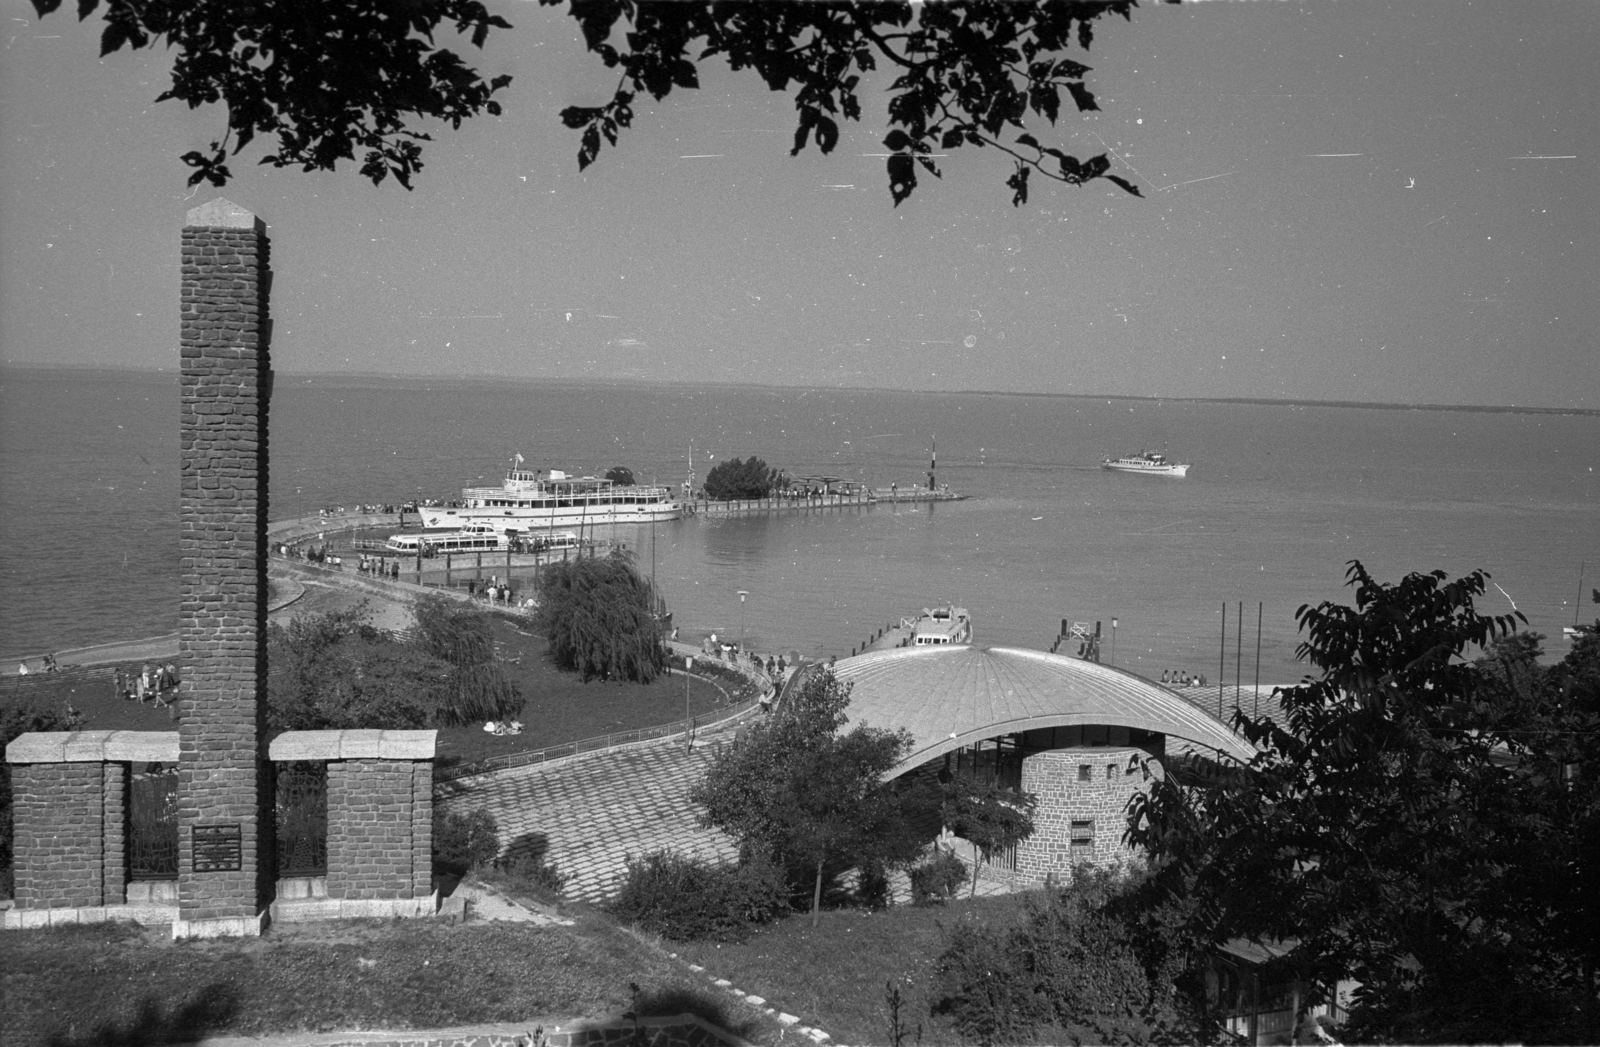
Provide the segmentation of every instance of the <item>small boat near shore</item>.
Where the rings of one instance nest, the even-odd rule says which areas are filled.
[[[970,643],[972,639],[972,622],[968,609],[952,606],[923,609],[921,615],[910,623],[910,646],[962,644]]]
[[[1189,464],[1169,461],[1163,453],[1142,450],[1135,454],[1114,459],[1107,457],[1102,464],[1102,468],[1113,471],[1167,476],[1172,477],[1185,477]]]

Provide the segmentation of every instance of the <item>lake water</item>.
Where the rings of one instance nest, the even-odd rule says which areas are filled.
[[[1226,678],[1234,678],[1239,604],[1244,603],[1243,679],[1254,678],[1257,602],[1263,605],[1261,680],[1296,680],[1294,611],[1307,602],[1346,600],[1345,562],[1358,557],[1386,581],[1413,570],[1491,570],[1495,584],[1482,608],[1502,614],[1513,599],[1556,656],[1566,650],[1559,629],[1573,620],[1580,561],[1590,560],[1589,586],[1600,582],[1600,417],[841,390],[279,377],[272,407],[271,515],[298,515],[328,505],[456,496],[465,484],[496,483],[511,456],[584,475],[626,464],[642,479],[681,484],[692,444],[700,479],[711,462],[754,454],[794,475],[832,475],[882,486],[923,481],[936,436],[939,482],[973,497],[964,502],[726,520],[694,519],[617,530],[651,569],[686,633],[744,634],[757,649],[843,655],[888,621],[938,603],[970,608],[981,644],[1048,647],[1062,618],[1105,623],[1117,618],[1115,662],[1152,676],[1176,666],[1217,678],[1221,608],[1227,605]],[[0,648],[11,656],[169,632],[177,628],[177,395],[176,374],[14,370],[0,370]],[[1194,464],[1185,480],[1107,473],[1099,460],[1149,446]]]

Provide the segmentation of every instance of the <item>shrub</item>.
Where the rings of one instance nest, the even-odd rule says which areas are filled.
[[[481,808],[465,814],[454,812],[443,814],[435,807],[433,831],[433,853],[436,866],[458,874],[488,865],[494,861],[499,851],[498,826],[492,814]]]
[[[544,902],[552,904],[560,900],[569,877],[547,862],[543,856],[524,853],[509,853],[503,857],[495,860],[494,867],[505,879],[510,889],[527,893]]]
[[[626,878],[620,892],[606,906],[607,911],[646,930],[676,940],[708,939],[737,942],[748,936],[754,924],[772,921],[789,909],[788,891],[782,871],[771,863],[754,859],[736,866],[714,864],[663,849],[628,862]]]
[[[855,894],[858,902],[871,909],[883,909],[889,907],[891,901],[889,880],[883,863],[870,861],[860,866]]]
[[[909,870],[909,875],[913,904],[923,906],[944,902],[954,896],[966,879],[967,866],[953,851],[939,849],[933,857]]]
[[[1022,922],[1010,928],[963,924],[953,929],[935,968],[940,990],[932,1010],[950,1016],[964,1038],[982,1042],[1144,1042],[1179,1025],[1165,992],[1156,993],[1134,949],[1132,931],[1088,893],[1071,889],[1045,892],[1043,900],[1029,899]]]

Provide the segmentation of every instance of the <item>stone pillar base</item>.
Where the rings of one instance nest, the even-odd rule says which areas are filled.
[[[252,917],[220,918],[192,920],[175,919],[172,924],[172,939],[177,940],[231,937],[257,937],[262,934],[266,924],[267,912],[263,911]]]
[[[31,910],[9,909],[0,914],[0,928],[14,930],[120,921],[127,921],[149,926],[166,925],[176,919],[177,905],[143,904],[128,904],[85,907],[71,907]]]

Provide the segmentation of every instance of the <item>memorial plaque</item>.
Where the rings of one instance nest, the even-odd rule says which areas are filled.
[[[240,822],[194,827],[192,833],[192,867],[194,873],[237,871],[242,870],[242,838]]]

